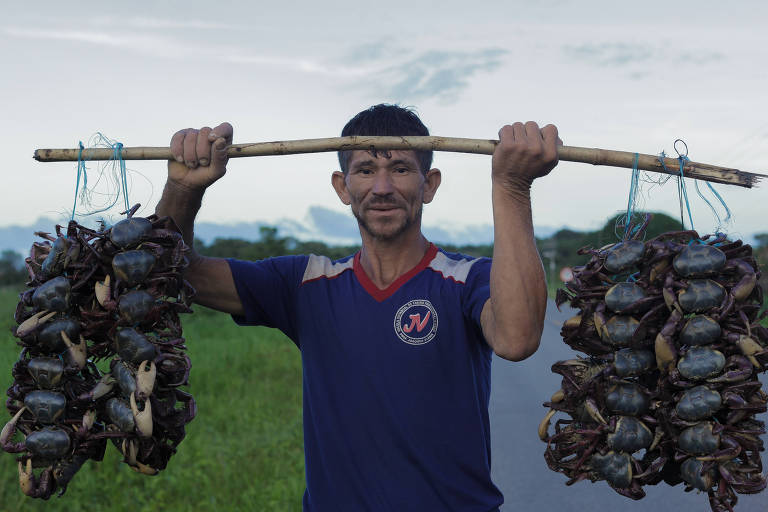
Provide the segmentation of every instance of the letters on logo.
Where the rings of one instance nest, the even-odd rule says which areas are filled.
[[[395,316],[394,324],[394,328],[397,335],[403,342],[413,345],[422,345],[427,343],[433,339],[436,335],[438,324],[437,312],[429,301],[424,299],[413,300],[400,307]]]

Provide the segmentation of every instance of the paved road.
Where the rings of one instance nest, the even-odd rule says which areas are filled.
[[[616,494],[605,482],[592,483],[587,480],[566,488],[564,475],[550,471],[543,460],[544,443],[539,440],[537,433],[538,424],[546,412],[542,405],[560,386],[560,377],[549,370],[553,362],[574,357],[575,352],[562,342],[559,332],[562,322],[575,313],[565,306],[560,313],[550,300],[541,347],[536,354],[522,363],[512,363],[493,357],[492,393],[490,406],[492,439],[492,474],[494,481],[504,494],[506,503],[502,511],[523,510],[557,512],[585,512],[598,506],[604,510],[648,511],[685,510],[710,510],[706,494],[684,493],[682,485],[671,487],[663,483],[646,487],[647,497],[637,502]],[[760,494],[740,496],[736,512],[768,512],[768,490]],[[764,466],[768,469],[768,457],[763,453]],[[768,422],[768,414],[761,414],[761,419]],[[763,373],[764,387],[768,388],[768,381]]]

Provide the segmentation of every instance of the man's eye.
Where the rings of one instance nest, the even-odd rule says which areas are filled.
[[[363,168],[358,170],[358,173],[366,175],[373,173],[371,169],[367,169]]]
[[[397,168],[396,171],[397,172],[401,174],[404,174],[409,172],[409,169],[407,168]]]

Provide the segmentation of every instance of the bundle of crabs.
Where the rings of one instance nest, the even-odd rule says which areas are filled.
[[[700,237],[695,231],[668,232],[648,241],[630,239],[599,249],[582,249],[579,253],[591,256],[587,264],[574,269],[574,279],[556,294],[557,306],[567,302],[580,313],[565,322],[561,332],[565,344],[587,356],[554,363],[552,371],[562,376],[562,386],[544,406],[551,408],[540,424],[539,437],[547,443],[545,459],[550,469],[566,474],[569,485],[585,479],[606,481],[616,492],[633,499],[642,499],[645,485],[685,483],[685,491],[696,489],[707,493],[713,511],[732,511],[737,501],[736,493],[758,493],[766,487],[761,460],[765,427],[755,416],[765,411],[768,398],[757,377],[768,365],[768,329],[760,324],[767,312],[760,313],[763,297],[758,281],[758,268],[750,246],[721,235]],[[559,412],[567,416],[557,420],[551,433],[551,419]]]
[[[139,205],[126,212],[129,216],[108,229],[92,230],[71,221],[63,234],[61,226],[56,226],[56,236],[37,232],[45,241],[34,243],[26,263],[30,279],[27,290],[21,293],[14,319],[19,324],[14,333],[22,350],[12,372],[14,382],[8,390],[6,405],[12,417],[0,435],[3,450],[20,455],[17,460],[21,490],[28,496],[47,499],[58,489],[60,495],[87,459],[102,460],[109,439],[121,451],[125,462],[138,472],[152,475],[165,468],[185,434],[185,426],[196,414],[194,398],[179,388],[188,384],[190,366],[178,314],[191,311],[189,305],[193,291],[182,275],[188,263],[183,238],[170,218],[132,217]]]

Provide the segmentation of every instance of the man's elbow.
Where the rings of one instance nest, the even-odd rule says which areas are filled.
[[[540,336],[531,336],[522,338],[508,338],[495,342],[493,348],[494,352],[497,356],[506,360],[516,362],[524,360],[533,355],[538,349],[540,342]]]

